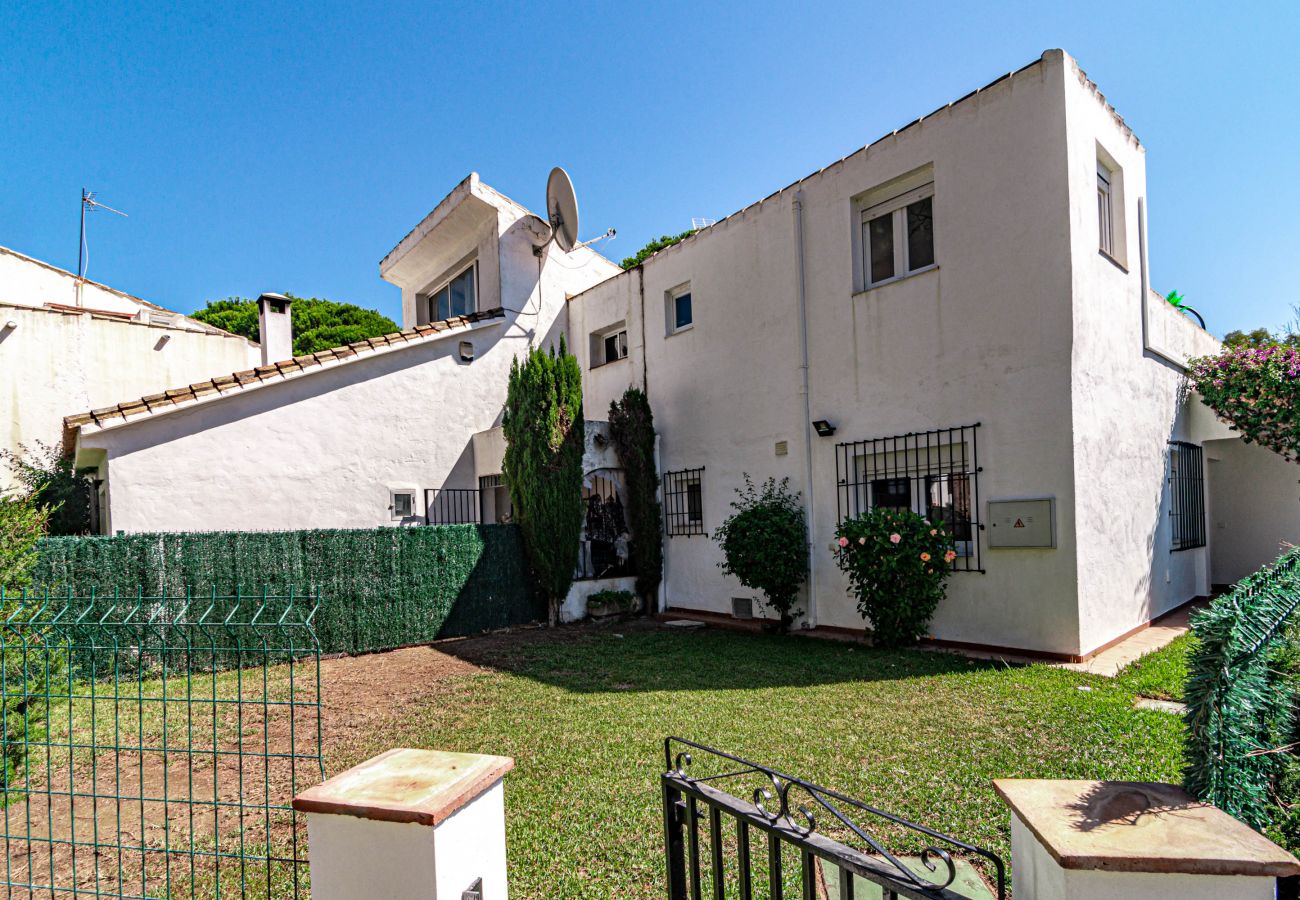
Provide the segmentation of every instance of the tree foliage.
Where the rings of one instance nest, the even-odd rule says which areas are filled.
[[[398,331],[397,324],[379,312],[347,303],[315,298],[302,298],[286,295],[293,301],[290,308],[294,356],[303,355]],[[211,301],[202,309],[190,314],[192,318],[255,341],[260,341],[257,300],[231,298],[225,300]]]
[[[805,513],[798,493],[790,491],[788,477],[778,481],[770,477],[757,489],[749,475],[744,475],[744,488],[736,488],[737,498],[731,505],[734,511],[716,530],[713,537],[723,550],[724,560],[718,564],[726,573],[735,576],[743,586],[762,591],[764,603],[778,614],[777,628],[784,632],[802,611],[794,608],[800,588],[807,578],[809,567]]]
[[[47,514],[47,533],[58,536],[89,534],[91,522],[91,502],[93,487],[84,470],[76,471],[72,458],[56,446],[38,440],[35,450],[19,444],[18,451],[0,450],[0,459],[13,474],[22,488],[23,495],[41,506]]]
[[[693,235],[698,229],[693,228],[674,236],[664,235],[658,239],[650,241],[634,255],[624,259],[621,264],[622,268],[626,270],[641,264],[652,255],[657,252],[673,245]]]
[[[1300,334],[1293,332],[1275,334],[1266,328],[1261,327],[1248,332],[1236,330],[1228,332],[1223,339],[1225,347],[1234,349],[1241,348],[1259,348],[1274,345],[1300,348]]]
[[[37,631],[22,635],[19,648],[14,647],[18,627],[8,626],[2,640],[11,648],[0,656],[0,676],[3,680],[3,701],[0,705],[4,731],[3,786],[6,790],[18,779],[26,760],[28,744],[43,740],[48,704],[30,701],[48,694],[47,686],[61,671],[63,654],[46,646]],[[12,597],[0,606],[0,618],[6,622],[19,613],[19,600],[12,596],[30,584],[31,572],[37,561],[36,545],[45,533],[49,511],[32,496],[13,496],[0,491],[0,587]]]
[[[629,388],[620,399],[610,402],[609,418],[612,441],[623,469],[628,493],[628,512],[633,534],[631,552],[637,571],[637,592],[643,599],[647,610],[652,609],[662,576],[663,555],[662,540],[662,512],[658,497],[659,479],[655,458],[655,436],[653,414],[646,394],[638,388]]]
[[[510,491],[516,521],[520,525],[539,591],[547,598],[552,625],[558,620],[558,610],[570,588],[577,563],[586,505],[581,494],[583,476],[582,461],[585,437],[580,366],[561,338],[559,352],[532,349],[521,364],[517,358],[511,366],[503,427],[506,444],[503,472]]]
[[[1276,343],[1258,345],[1244,342],[1232,347],[1226,347],[1217,355],[1190,360],[1189,376],[1203,400],[1222,419],[1241,434],[1243,441],[1267,447],[1293,461],[1300,457],[1300,349]]]
[[[873,642],[878,646],[895,647],[914,643],[925,634],[933,614],[946,592],[946,582],[955,554],[951,537],[942,524],[932,523],[913,511],[874,508],[857,517],[847,519],[837,528],[835,548],[837,564],[848,576],[857,594],[859,612],[870,624]]]

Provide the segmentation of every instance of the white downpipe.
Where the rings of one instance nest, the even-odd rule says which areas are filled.
[[[1142,331],[1143,350],[1176,367],[1181,371],[1186,371],[1185,361],[1175,358],[1151,345],[1149,317],[1150,297],[1149,268],[1147,245],[1147,225],[1145,205],[1145,198],[1139,197],[1137,202],[1138,214],[1139,261],[1140,270]]]
[[[803,417],[805,480],[804,496],[805,500],[807,524],[809,569],[808,588],[808,607],[805,617],[806,625],[811,628],[817,626],[816,603],[816,567],[813,563],[813,535],[816,521],[812,455],[812,417],[810,386],[810,361],[807,314],[802,191],[796,191],[792,203],[796,257],[797,290],[801,345],[801,392],[803,399]]]

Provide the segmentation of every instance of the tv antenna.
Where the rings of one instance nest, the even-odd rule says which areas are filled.
[[[553,241],[565,253],[588,246],[598,241],[616,237],[616,231],[613,227],[599,237],[583,242],[578,241],[579,215],[576,194],[570,177],[562,167],[555,167],[549,174],[546,193],[547,222],[536,221],[534,231],[540,241],[535,248],[535,255],[542,256],[547,246]]]
[[[80,305],[81,284],[85,281],[85,276],[88,265],[88,246],[86,236],[86,213],[101,209],[123,217],[129,217],[126,213],[103,204],[95,199],[95,192],[89,191],[83,187],[81,194],[80,232],[78,266],[78,305]]]

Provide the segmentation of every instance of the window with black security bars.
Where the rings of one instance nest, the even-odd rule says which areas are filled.
[[[1206,509],[1204,495],[1204,477],[1203,452],[1200,446],[1185,442],[1176,441],[1169,444],[1169,469],[1170,515],[1172,530],[1171,551],[1192,549],[1206,546]]]
[[[664,517],[666,534],[670,536],[705,535],[703,518],[702,483],[704,467],[665,472],[661,478],[664,498]]]
[[[954,571],[984,572],[981,561],[979,533],[984,527],[978,520],[978,486],[977,435],[979,424],[838,443],[836,447],[837,501],[838,522],[858,516],[874,508],[914,511],[933,522],[942,522],[953,537],[956,556],[952,564]]]

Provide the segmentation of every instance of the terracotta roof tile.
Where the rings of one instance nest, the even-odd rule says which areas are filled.
[[[446,331],[475,323],[504,317],[506,311],[499,307],[493,309],[431,323],[271,364],[216,377],[118,404],[64,417],[65,428],[77,428],[92,423],[103,424],[105,420],[122,419],[176,405],[181,405],[208,397],[218,398],[247,387],[279,379],[326,363],[351,361],[381,348],[411,342],[417,342]]]

